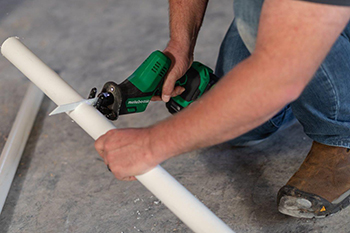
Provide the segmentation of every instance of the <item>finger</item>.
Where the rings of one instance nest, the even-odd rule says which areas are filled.
[[[172,92],[171,97],[175,97],[182,94],[185,90],[185,88],[180,86],[176,86],[178,87],[175,87],[174,91]]]
[[[106,158],[105,153],[103,150],[103,153],[99,156],[101,156],[104,162],[104,164],[108,166],[107,156]]]
[[[151,101],[160,101],[163,99],[159,96],[153,96],[151,99]]]
[[[163,86],[162,93],[162,99],[164,102],[168,102],[170,99],[172,92],[173,92],[176,80],[176,76],[175,75],[169,74],[166,79]]]
[[[106,137],[107,136],[103,135],[96,140],[94,145],[96,150],[101,157],[103,158],[104,156],[103,157],[104,149],[104,143],[106,139]]]
[[[134,181],[137,179],[133,176],[128,176],[130,177],[126,177],[122,178],[122,181]]]

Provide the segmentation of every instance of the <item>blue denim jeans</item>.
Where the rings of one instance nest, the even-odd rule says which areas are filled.
[[[334,45],[324,61],[298,99],[286,106],[277,114],[271,119],[260,126],[241,136],[230,142],[235,145],[241,145],[253,141],[265,139],[284,125],[296,118],[302,125],[306,134],[313,140],[323,144],[350,148],[350,23],[349,23]],[[235,0],[235,19],[232,23],[223,41],[221,46],[216,68],[216,76],[222,77],[235,66],[250,55],[255,48],[255,44],[262,0]],[[249,3],[252,3],[253,8],[247,8]],[[238,11],[236,7],[240,7]]]

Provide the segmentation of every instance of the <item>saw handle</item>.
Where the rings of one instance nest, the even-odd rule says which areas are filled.
[[[188,106],[203,95],[207,91],[218,81],[218,78],[214,75],[212,70],[208,67],[199,62],[193,62],[190,68],[185,74],[185,75],[178,80],[175,85],[180,86],[185,88],[185,91],[181,94],[179,96],[173,97],[166,103],[166,107],[171,114],[173,114],[180,111],[184,108]]]

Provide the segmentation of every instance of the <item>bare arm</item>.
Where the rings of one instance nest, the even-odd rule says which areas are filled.
[[[96,148],[102,157],[113,163],[113,172],[118,179],[143,173],[159,163],[171,157],[191,150],[216,144],[239,136],[268,120],[284,106],[297,98],[310,80],[350,18],[350,8],[310,3],[301,1],[281,0],[266,0],[263,6],[255,53],[231,71],[210,91],[198,101],[183,111],[149,128],[143,129],[131,129],[111,131],[107,137],[102,136],[96,143]]]
[[[175,96],[179,94],[183,91],[183,88],[174,89],[175,82],[188,70],[193,60],[193,53],[197,38],[207,6],[208,0],[169,0],[169,14],[170,36],[170,40],[167,47],[164,51],[172,60],[172,66],[164,83],[162,93],[163,94],[162,98],[166,103],[171,96]]]
[[[349,20],[350,8],[310,3],[298,1],[278,0],[266,0],[262,10],[256,48],[252,56],[240,64],[225,76],[216,86],[200,100],[176,116],[168,119],[153,127],[154,138],[162,138],[154,142],[153,148],[160,157],[160,161],[184,152],[199,148],[213,145],[237,137],[261,124],[269,119],[283,107],[297,98],[308,83]]]
[[[170,37],[170,43],[177,43],[183,46],[186,46],[186,49],[191,49],[187,52],[193,52],[193,47],[196,42],[197,37],[200,29],[207,6],[208,0],[169,0],[169,15]]]

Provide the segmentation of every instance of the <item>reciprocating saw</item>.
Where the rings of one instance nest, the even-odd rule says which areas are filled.
[[[165,77],[171,65],[171,60],[165,54],[160,51],[155,51],[136,69],[134,73],[121,83],[117,84],[111,81],[106,83],[103,87],[101,91],[97,96],[98,98],[94,106],[110,120],[116,120],[120,115],[143,112],[145,110],[153,96],[160,96]],[[180,111],[187,106],[200,97],[216,83],[218,79],[210,68],[198,62],[194,62],[189,70],[176,82],[176,86],[181,86],[186,89],[181,95],[171,98],[166,104],[167,109],[173,114]],[[90,93],[89,99],[96,98],[97,89],[93,88]]]
[[[164,80],[172,61],[163,53],[159,51],[155,51],[137,68],[133,74],[120,84],[110,81],[105,83],[99,95],[96,88],[92,88],[89,95],[88,100],[84,100],[77,102],[58,106],[50,115],[72,111],[82,103],[86,103],[93,106],[97,109],[110,120],[116,120],[120,115],[143,112],[145,110],[153,96],[160,96]],[[193,62],[189,70],[174,85],[183,87],[185,89],[183,93],[170,99],[166,104],[167,109],[173,114],[180,111],[189,105],[194,101],[199,98],[217,82],[218,78],[214,75],[212,70],[206,66],[198,62]]]

